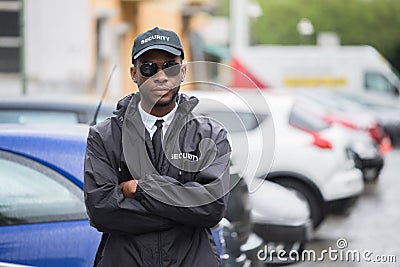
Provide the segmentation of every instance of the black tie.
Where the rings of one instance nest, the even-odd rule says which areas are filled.
[[[155,123],[157,129],[154,134],[152,138],[152,142],[155,154],[155,160],[154,165],[157,170],[159,170],[158,165],[159,167],[159,162],[161,157],[162,159],[162,129],[164,120],[157,120]]]

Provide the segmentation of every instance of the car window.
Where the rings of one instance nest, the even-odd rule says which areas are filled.
[[[27,124],[44,123],[71,124],[75,124],[79,122],[78,116],[76,113],[67,111],[48,111],[26,110],[0,110],[0,123],[16,123]]]
[[[295,104],[297,105],[294,105],[290,113],[289,118],[289,124],[295,127],[297,127],[308,131],[317,132],[321,131],[327,128],[329,128],[329,124],[327,123],[319,117],[312,111],[308,109],[301,105]]]
[[[8,225],[37,223],[44,222],[61,221],[83,219],[87,219],[83,198],[83,192],[65,177],[49,168],[30,159],[6,152],[0,150],[0,226]]]
[[[265,119],[266,115],[259,114],[255,114],[250,112],[239,112],[217,111],[208,111],[203,114],[214,119],[224,126],[229,133],[248,131],[254,129],[260,125],[261,121]]]
[[[393,91],[392,90],[392,85],[388,79],[386,77],[379,73],[373,72],[369,72],[365,73],[365,86],[368,91],[385,93]]]

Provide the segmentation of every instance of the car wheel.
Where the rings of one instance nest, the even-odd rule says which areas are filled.
[[[387,136],[390,140],[390,144],[391,142],[392,147],[398,147],[400,144],[400,136],[399,131],[395,129],[385,127],[384,130],[385,136]]]
[[[363,177],[364,181],[369,182],[377,182],[380,173],[380,169],[376,168],[364,168],[363,170],[362,168]]]
[[[299,197],[307,201],[309,206],[314,229],[320,225],[323,220],[325,216],[324,212],[323,205],[314,191],[310,187],[303,183],[292,179],[284,178],[280,178],[273,181],[291,190],[294,190]]]
[[[393,147],[400,147],[400,136],[397,135],[393,133],[391,134],[390,135],[390,140]]]

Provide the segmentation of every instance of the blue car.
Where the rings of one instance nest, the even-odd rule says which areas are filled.
[[[83,160],[86,144],[87,126],[75,128],[73,132],[63,133],[66,127],[58,127],[59,130],[41,126],[29,127],[4,125],[0,130],[0,261],[35,266],[66,266],[87,267],[92,265],[101,235],[96,229],[90,227],[83,199]]]
[[[0,262],[46,267],[88,267],[92,265],[102,234],[89,225],[83,198],[83,165],[88,129],[86,125],[69,126],[19,125],[5,125],[0,125]],[[223,261],[225,256],[223,243],[220,239],[222,227],[217,227],[212,231]]]

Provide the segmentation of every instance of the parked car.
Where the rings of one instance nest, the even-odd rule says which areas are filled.
[[[363,110],[347,101],[345,101],[336,95],[332,91],[324,90],[296,90],[292,91],[297,97],[301,97],[301,101],[311,101],[306,103],[314,106],[319,105],[320,117],[328,123],[338,123],[349,129],[359,131],[363,131],[369,134],[371,138],[375,141],[377,145],[381,145],[382,142],[385,136],[385,133],[380,123],[374,115],[365,110]]]
[[[313,113],[329,124],[338,124],[344,127],[343,131],[345,131],[351,141],[348,148],[354,159],[356,167],[361,170],[365,181],[377,180],[384,165],[384,154],[391,149],[387,144],[388,141],[382,128],[374,116],[367,111],[353,105],[334,95],[332,91],[300,90],[290,92],[306,106],[309,112]]]
[[[306,200],[311,212],[311,216],[314,227],[318,227],[328,213],[335,212],[341,212],[350,206],[363,190],[363,182],[361,172],[355,168],[353,159],[347,149],[349,142],[341,127],[331,126],[318,118],[307,112],[293,97],[269,93],[258,94],[253,92],[236,91],[232,92],[222,91],[195,92],[195,95],[201,99],[198,112],[213,117],[224,125],[228,130],[232,140],[233,152],[232,161],[247,171],[243,174],[247,182],[252,177],[247,174],[253,172],[259,180],[269,180],[293,190],[302,198]],[[276,204],[273,198],[268,198],[265,193],[265,199],[270,200],[262,202],[264,206],[268,203]],[[271,213],[266,220],[271,219],[280,220],[278,215]],[[269,160],[272,150],[274,161]],[[253,214],[257,209],[257,204],[254,204]],[[254,155],[261,155],[260,161]],[[260,198],[255,198],[257,202],[260,203]],[[286,222],[290,225],[292,219]]]
[[[81,123],[88,124],[92,123],[93,118],[99,103],[98,99],[78,99],[72,98],[68,99],[62,98],[51,98],[47,99],[30,97],[18,97],[20,98],[4,99],[4,98],[0,100],[0,123],[36,124],[41,123],[64,124],[74,124]],[[107,102],[101,104],[96,122],[99,122],[112,115],[114,108],[113,104]]]
[[[255,114],[249,113],[234,112],[230,109],[224,109],[224,104],[228,103],[232,103],[229,94],[208,92],[189,92],[200,99],[200,103],[195,110],[199,115],[205,115],[215,119],[227,128],[230,137],[232,141],[233,154],[232,159],[233,164],[239,168],[241,174],[243,174],[250,191],[250,202],[252,206],[251,214],[255,232],[262,237],[269,247],[282,249],[288,252],[292,250],[301,251],[304,246],[311,236],[311,227],[310,212],[306,201],[302,199],[293,192],[277,184],[265,180],[253,179],[258,165],[260,161],[252,159],[247,160],[246,155],[251,154],[256,148],[260,146],[256,139],[249,138],[247,141],[245,137],[246,130],[250,131],[257,128],[257,119]],[[261,163],[272,162],[273,149],[262,156]],[[243,155],[244,159],[237,156],[238,146],[240,146],[241,151],[248,150]],[[269,136],[272,140],[269,144],[274,146],[273,137]],[[274,258],[274,263],[279,263],[278,259]],[[239,106],[231,105],[236,108],[240,107],[240,103]],[[260,112],[260,119],[264,117]],[[243,167],[247,164],[248,168]]]
[[[99,232],[89,225],[83,200],[83,161],[86,145],[88,125],[79,125],[62,127],[47,125],[16,125],[2,124],[0,128],[0,180],[3,185],[0,194],[0,261],[37,266],[61,267],[66,266],[86,267],[91,266],[101,237]],[[252,228],[247,225],[250,219],[247,190],[236,171],[231,171],[231,181],[236,185],[232,191],[227,214],[231,222],[226,220],[212,230],[223,261],[226,267],[235,267],[248,266],[255,257],[256,252],[264,246],[264,242],[252,232]],[[230,248],[236,246],[242,248],[239,254],[235,254]],[[232,237],[228,240],[224,241],[224,237]]]
[[[93,228],[89,224],[83,199],[83,154],[85,150],[85,143],[77,142],[77,136],[82,136],[86,130],[69,133],[65,133],[65,128],[60,128],[58,134],[49,133],[49,127],[30,128],[19,126],[2,125],[0,129],[0,178],[1,182],[0,203],[0,261],[36,266],[69,266],[86,267],[91,266],[100,240],[100,234]]]
[[[378,102],[373,101],[372,99],[348,93],[342,92],[331,92],[332,95],[339,98],[343,101],[346,101],[346,105],[357,105],[361,112],[367,112],[376,117],[376,118],[382,126],[385,132],[389,135],[392,146],[400,146],[400,107],[396,106],[384,105]]]

